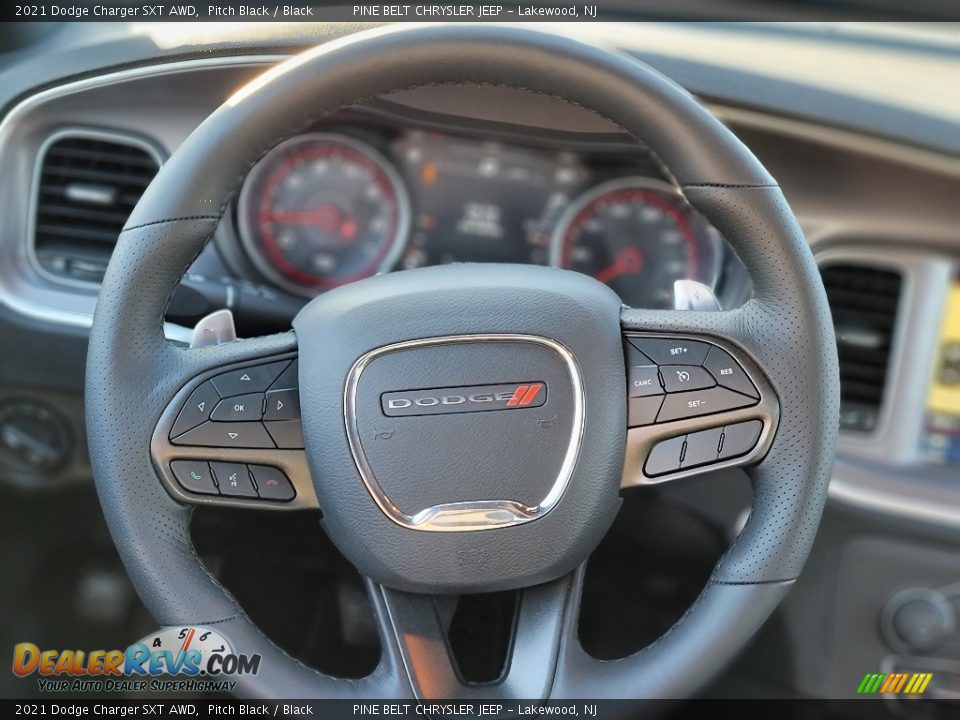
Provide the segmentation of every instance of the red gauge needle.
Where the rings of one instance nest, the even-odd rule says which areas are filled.
[[[286,224],[299,225],[310,225],[324,231],[335,231],[343,241],[350,241],[357,235],[357,223],[351,218],[344,218],[338,208],[333,205],[323,205],[315,210],[305,211],[278,211],[270,213],[268,217],[270,221]]]
[[[611,264],[595,273],[594,278],[601,282],[608,283],[622,275],[634,274],[640,271],[643,267],[644,255],[637,247],[626,247],[619,252]]]

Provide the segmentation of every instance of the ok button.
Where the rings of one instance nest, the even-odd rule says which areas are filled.
[[[225,398],[218,403],[211,416],[211,420],[218,422],[258,421],[262,418],[264,397],[262,392]]]
[[[655,365],[648,365],[644,366],[631,366],[628,373],[629,397],[640,397],[659,394],[663,394],[663,389],[660,383],[658,372],[658,367]]]

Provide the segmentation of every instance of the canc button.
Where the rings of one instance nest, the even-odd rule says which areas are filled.
[[[658,394],[662,394],[663,390],[660,383],[658,369],[656,365],[645,365],[643,366],[633,366],[629,368],[628,376],[629,392],[628,397],[639,397]]]

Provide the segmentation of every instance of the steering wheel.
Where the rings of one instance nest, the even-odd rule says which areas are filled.
[[[838,369],[830,313],[812,254],[777,184],[748,149],[681,88],[648,67],[623,56],[549,34],[510,27],[457,26],[370,31],[323,45],[278,65],[239,91],[195,130],[157,174],[123,230],[102,286],[89,346],[86,393],[90,451],[99,496],[115,543],[139,596],[161,625],[216,627],[237,651],[262,654],[259,674],[236,677],[240,694],[261,696],[470,698],[683,697],[694,693],[737,653],[790,590],[810,550],[826,496],[838,420]],[[494,85],[551,96],[598,114],[653,150],[689,202],[719,229],[752,274],[755,296],[741,308],[714,312],[624,308],[613,292],[592,278],[555,268],[496,264],[433,267],[372,277],[325,293],[304,306],[287,333],[193,349],[164,339],[163,318],[172,290],[212,235],[250,168],[271,148],[340,109],[390,93],[431,85]],[[753,483],[753,512],[694,604],[662,638],[623,660],[599,662],[580,648],[576,628],[584,563],[613,521],[624,486],[670,481],[729,466],[744,466]],[[355,681],[329,677],[299,663],[265,637],[196,555],[188,533],[192,508],[199,504],[252,507],[268,511],[319,507],[325,532],[366,580],[381,636],[382,656],[373,674]],[[493,686],[462,683],[448,654],[431,595],[500,590],[520,589],[515,636],[504,677]]]

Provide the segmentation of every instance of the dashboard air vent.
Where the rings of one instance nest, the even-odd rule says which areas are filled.
[[[832,264],[820,269],[832,313],[837,340],[841,386],[841,430],[868,433],[875,429],[882,404],[896,326],[902,279],[898,272],[853,264]]]
[[[79,132],[58,135],[42,149],[34,190],[33,247],[35,258],[41,270],[57,279],[77,282],[100,283],[118,236],[130,213],[159,169],[160,159],[157,153],[141,142],[121,136]]]

